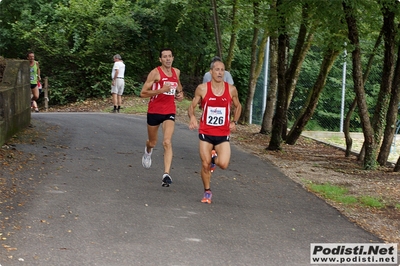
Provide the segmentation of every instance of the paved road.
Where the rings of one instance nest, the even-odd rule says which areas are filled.
[[[7,244],[18,249],[5,254],[13,256],[0,264],[4,266],[15,265],[103,265],[107,266],[144,265],[310,265],[310,243],[358,243],[379,242],[380,240],[351,223],[334,209],[286,177],[275,167],[257,157],[233,147],[231,164],[227,170],[217,169],[212,178],[213,205],[199,203],[203,192],[199,173],[200,169],[197,132],[189,131],[187,125],[177,124],[173,142],[174,156],[172,173],[173,183],[169,188],[161,187],[162,165],[162,147],[159,142],[153,153],[153,165],[148,171],[140,165],[146,137],[146,122],[144,116],[98,113],[33,113],[33,124],[52,128],[46,132],[46,140],[33,145],[18,145],[17,149],[36,154],[37,164],[35,173],[27,172],[37,183],[30,201],[21,208],[20,230],[8,237]]]

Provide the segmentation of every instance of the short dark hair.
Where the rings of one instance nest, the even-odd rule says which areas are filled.
[[[215,62],[219,62],[223,63],[222,59],[220,57],[216,56],[212,59],[210,66],[210,70],[211,69],[214,67]]]
[[[160,50],[159,57],[160,59],[162,56],[162,52],[165,51],[171,51],[172,56],[173,56],[173,52],[172,49],[168,48],[164,48]]]
[[[26,57],[29,57],[29,54],[34,54],[34,52],[32,51],[28,51],[26,55]]]

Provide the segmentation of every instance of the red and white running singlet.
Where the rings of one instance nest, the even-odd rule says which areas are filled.
[[[178,79],[174,68],[171,68],[172,76],[168,76],[162,71],[161,67],[156,67],[160,75],[160,80],[152,85],[152,90],[157,90],[161,89],[166,82],[171,83],[171,91],[156,95],[151,97],[148,106],[148,113],[153,114],[175,114],[176,112],[175,97],[175,93],[178,86]]]
[[[216,96],[212,91],[211,82],[207,82],[207,91],[205,96],[201,103],[203,111],[200,121],[199,129],[199,133],[202,134],[214,136],[230,136],[229,122],[230,124],[230,111],[231,101],[232,101],[229,89],[229,84],[226,82],[224,82],[224,93],[220,96]]]

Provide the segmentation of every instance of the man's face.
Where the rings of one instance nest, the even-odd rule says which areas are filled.
[[[30,53],[30,55],[29,53],[27,59],[30,61],[34,61],[34,53]]]
[[[172,61],[173,63],[174,58],[172,54],[172,51],[168,51],[168,50],[166,51],[162,51],[160,61],[163,66],[170,67],[172,66]]]
[[[211,74],[212,78],[216,81],[223,81],[224,75],[225,70],[224,63],[217,61],[216,63],[215,61],[213,68],[211,70]]]

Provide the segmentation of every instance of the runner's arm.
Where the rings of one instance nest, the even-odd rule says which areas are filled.
[[[188,109],[188,115],[190,119],[189,125],[189,129],[195,129],[199,126],[198,125],[197,119],[195,115],[195,110],[197,106],[201,101],[203,97],[204,85],[203,87],[201,83],[196,89],[195,91],[195,95]]]
[[[240,118],[242,109],[241,104],[238,97],[238,93],[236,87],[232,85],[230,85],[230,90],[232,101],[232,103],[235,109],[234,111],[233,120],[231,120],[230,125],[230,130],[236,130],[236,126],[237,122]]]
[[[170,84],[166,83],[165,83],[161,89],[157,90],[152,90],[152,87],[154,83],[159,81],[160,79],[160,75],[157,69],[155,68],[149,73],[145,83],[144,84],[141,91],[140,96],[140,97],[145,98],[147,98],[170,91]]]
[[[180,70],[176,68],[173,69],[175,70],[177,77],[178,81],[178,85],[176,89],[175,98],[178,102],[181,102],[182,101],[184,97],[183,90],[183,86],[181,85],[180,78]]]

